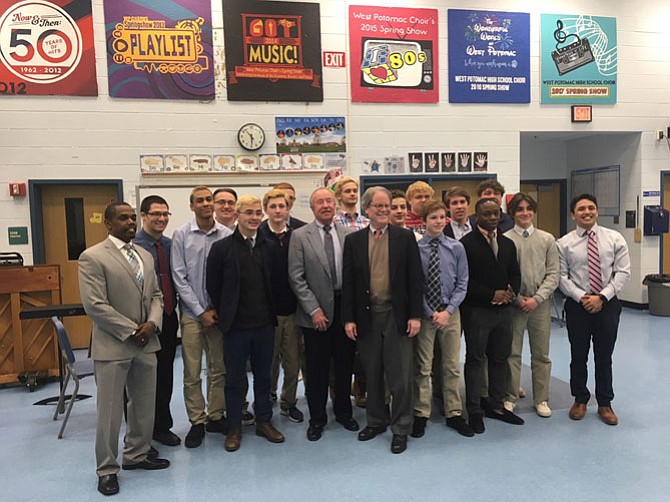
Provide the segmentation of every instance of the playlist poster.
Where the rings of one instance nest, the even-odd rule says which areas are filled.
[[[439,101],[438,32],[438,11],[434,9],[406,8],[349,5],[350,67],[352,102],[386,102],[435,103]]]
[[[526,13],[449,9],[448,16],[449,103],[530,103],[530,15]]]
[[[617,73],[618,63],[616,18],[594,16],[541,14],[541,104],[615,104],[617,100]]]
[[[98,96],[96,77],[91,0],[30,0],[24,1],[0,0],[0,95],[63,95]]]
[[[214,100],[214,81],[211,12],[211,6],[208,1],[196,0],[179,0],[147,2],[143,0],[108,0],[104,3],[107,50],[109,93],[111,97],[128,98],[179,99],[194,100]]]
[[[224,0],[223,5],[226,75],[227,79],[227,97],[229,101],[284,101],[323,102],[320,19],[320,7],[318,3],[230,0]]]

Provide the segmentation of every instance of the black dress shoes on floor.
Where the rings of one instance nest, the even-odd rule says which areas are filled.
[[[372,439],[378,435],[386,432],[387,428],[386,426],[378,426],[374,427],[370,426],[366,426],[363,430],[359,432],[358,437],[358,441],[367,441]]]
[[[307,430],[306,436],[309,441],[318,441],[322,436],[324,426],[318,424],[314,424],[309,426]]]
[[[474,433],[481,434],[485,432],[485,427],[482,415],[471,415],[469,418],[469,424]]]
[[[170,461],[166,459],[151,457],[147,456],[144,460],[138,463],[132,464],[123,464],[122,467],[123,470],[134,470],[138,469],[147,470],[159,470],[167,468],[170,466]]]
[[[177,446],[181,443],[181,439],[176,434],[169,430],[164,432],[153,432],[153,440],[158,442],[166,446]]]
[[[455,416],[446,419],[446,425],[451,428],[457,431],[461,435],[465,437],[473,437],[475,434],[472,427],[468,424],[462,416]]]
[[[394,434],[391,445],[391,451],[393,454],[397,454],[401,453],[405,451],[407,447],[407,435],[402,435]]]
[[[98,486],[97,488],[100,493],[104,495],[113,495],[119,493],[119,486],[117,477],[116,473],[99,477],[98,482]]]
[[[486,417],[493,419],[499,420],[512,425],[522,425],[525,423],[523,419],[517,415],[511,412],[504,408],[500,410],[486,409]]]
[[[411,436],[414,438],[420,438],[424,436],[427,422],[428,418],[424,417],[415,416],[414,419]]]
[[[346,430],[351,431],[357,431],[361,428],[360,427],[357,421],[351,417],[346,417],[348,418],[336,418],[336,422],[340,423]]]

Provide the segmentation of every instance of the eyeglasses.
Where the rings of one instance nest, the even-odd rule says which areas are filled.
[[[386,210],[390,209],[391,206],[388,204],[370,204],[370,208],[371,207],[378,210]]]
[[[172,213],[168,212],[161,212],[153,211],[155,212],[151,212],[145,213],[149,216],[156,218],[163,217],[168,218],[170,217]]]
[[[236,201],[232,200],[218,200],[213,202],[216,204],[225,205],[227,205],[234,206],[236,203]]]

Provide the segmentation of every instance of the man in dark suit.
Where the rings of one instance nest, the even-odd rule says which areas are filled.
[[[171,239],[162,235],[170,220],[170,214],[167,202],[164,198],[157,195],[150,195],[143,199],[140,206],[140,213],[142,220],[142,227],[133,239],[133,243],[143,248],[149,252],[154,260],[155,270],[163,297],[164,308],[163,313],[162,328],[159,335],[161,349],[156,353],[157,359],[157,378],[155,416],[153,435],[153,439],[167,446],[178,446],[182,440],[170,430],[174,424],[170,409],[170,405],[173,389],[173,367],[177,344],[177,333],[179,325],[176,308],[177,304],[177,299],[170,267]]]
[[[246,362],[250,358],[252,368],[256,418],[256,434],[274,443],[284,442],[284,436],[271,424],[272,408],[270,397],[270,376],[274,344],[274,329],[277,324],[270,281],[272,268],[273,244],[258,230],[263,216],[261,201],[257,196],[243,195],[236,201],[237,227],[232,235],[214,243],[207,258],[206,281],[207,290],[218,317],[218,326],[224,337],[224,355],[227,374],[225,386],[228,420],[228,432],[225,443],[225,450],[232,452],[238,450],[241,442],[242,408],[245,396]]]
[[[345,241],[343,263],[342,319],[348,338],[357,341],[368,383],[367,426],[359,433],[358,440],[367,441],[384,432],[390,423],[393,434],[391,449],[392,453],[402,453],[406,448],[408,435],[411,431],[413,416],[413,374],[412,370],[413,338],[419,333],[422,314],[422,271],[416,239],[412,232],[389,224],[391,194],[385,187],[370,187],[362,197],[362,207],[370,220],[370,226],[347,237]],[[390,390],[392,398],[392,412],[390,416],[385,401],[386,383]]]
[[[79,259],[79,281],[82,303],[87,314],[93,322],[91,353],[93,359],[97,390],[96,460],[99,492],[105,495],[112,495],[118,492],[118,439],[124,407],[124,388],[128,396],[126,429],[122,466],[124,470],[140,469],[153,470],[168,468],[169,460],[148,456],[153,428],[156,385],[156,358],[154,353],[160,349],[158,337],[162,321],[163,307],[162,295],[157,283],[153,260],[148,252],[130,244],[136,232],[136,215],[131,206],[122,202],[112,202],[105,208],[104,223],[109,234],[107,239],[83,252]]]
[[[516,256],[516,248],[513,242],[502,234],[498,225],[500,217],[500,208],[496,199],[479,199],[475,207],[477,227],[460,241],[466,249],[469,273],[468,292],[461,308],[466,345],[465,379],[466,387],[466,402],[470,425],[475,433],[483,433],[485,429],[483,415],[519,426],[525,422],[521,418],[504,408],[503,403],[506,393],[507,359],[511,351],[512,335],[512,312],[509,305],[520,289],[521,275]],[[488,383],[489,399],[482,410],[481,398],[484,374],[482,366],[488,358]]]
[[[335,197],[329,189],[319,188],[310,195],[310,204],[315,220],[294,232],[290,241],[288,261],[290,284],[298,300],[295,323],[303,329],[307,375],[306,384],[306,393],[310,415],[310,424],[306,434],[309,441],[319,441],[327,421],[326,405],[328,396],[329,373],[332,359],[335,376],[335,389],[334,410],[336,421],[352,432],[358,430],[359,426],[352,416],[350,390],[355,349],[355,343],[347,338],[342,327],[340,314],[342,279],[342,247],[346,236],[352,229],[334,223],[335,209]]]

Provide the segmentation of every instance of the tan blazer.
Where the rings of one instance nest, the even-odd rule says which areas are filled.
[[[102,361],[112,361],[132,358],[141,351],[148,353],[160,351],[160,343],[156,334],[152,335],[147,345],[143,349],[136,345],[130,338],[138,324],[151,321],[160,329],[162,321],[163,297],[158,285],[152,255],[137,245],[133,248],[143,261],[144,278],[142,291],[127,259],[109,238],[83,252],[79,259],[79,281],[82,304],[87,314],[94,324],[92,337],[91,352],[92,359]]]

